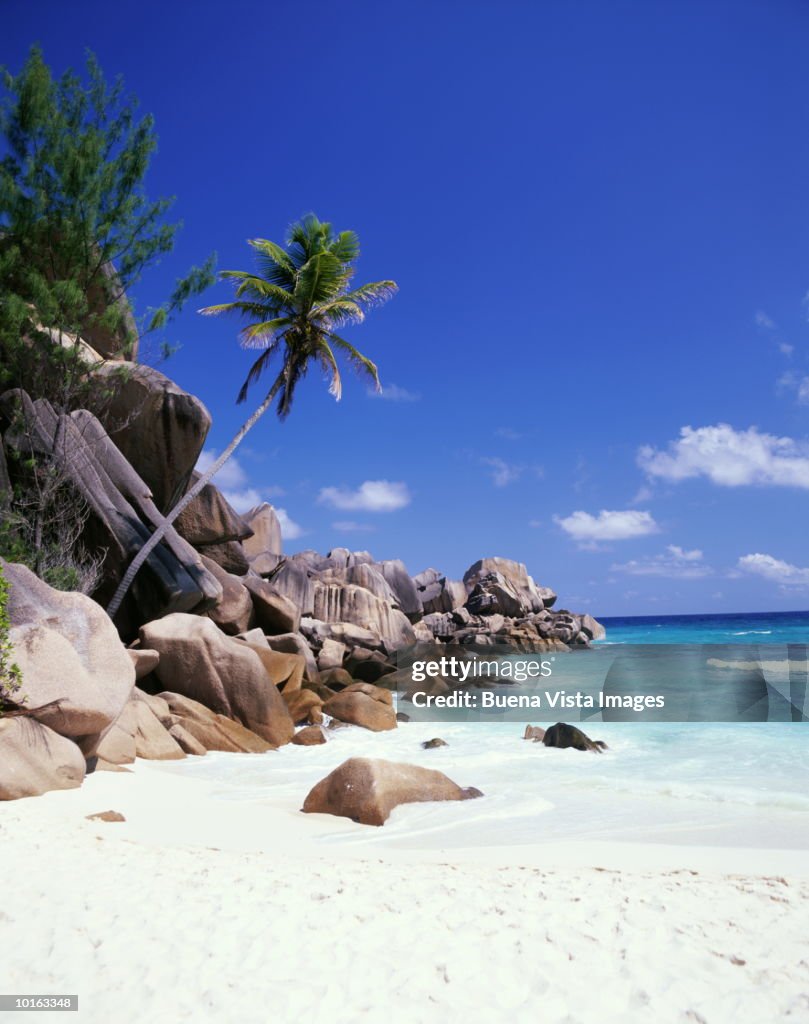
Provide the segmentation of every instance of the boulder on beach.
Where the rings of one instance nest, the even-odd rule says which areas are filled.
[[[237,721],[275,747],[290,741],[294,732],[294,725],[279,690],[272,682],[257,653],[247,645],[224,635],[210,619],[182,613],[175,613],[164,618],[147,624],[140,629],[141,644],[160,652],[160,660],[155,674],[166,690],[184,695],[203,704],[211,710]]]
[[[202,561],[206,568],[214,577],[222,588],[222,598],[207,613],[216,626],[231,637],[250,629],[254,619],[253,601],[251,595],[239,577],[225,570],[207,556],[203,555]]]
[[[321,727],[312,725],[304,727],[297,732],[293,738],[292,743],[298,745],[320,745],[327,742],[326,735]]]
[[[545,731],[542,741],[546,747],[567,748],[573,748],[577,750],[595,752],[599,753],[609,748],[605,742],[598,740],[592,740],[577,727],[564,723],[557,723]]]
[[[180,535],[194,546],[216,545],[234,541],[242,541],[252,536],[252,530],[230,505],[213,483],[208,483],[175,520],[175,528]],[[195,484],[200,478],[199,472],[193,472],[190,484]]]
[[[324,813],[346,817],[363,824],[379,826],[383,825],[394,808],[404,803],[465,800],[483,796],[480,791],[471,787],[463,789],[441,772],[404,763],[391,762],[379,759],[350,758],[314,786],[305,799],[303,811],[307,813]]]
[[[524,740],[531,740],[535,742],[542,742],[544,739],[546,731],[542,728],[528,724],[526,726],[523,737]]]
[[[80,787],[85,774],[85,759],[77,745],[36,720],[22,716],[0,718],[0,801],[40,795],[48,791]]]
[[[392,704],[391,692],[368,683],[354,683],[342,690],[323,704],[324,713],[343,722],[358,725],[373,731],[386,731],[397,728],[396,716]]]
[[[423,741],[421,745],[423,749],[434,749],[449,746],[449,743],[438,736],[427,741]]]
[[[25,566],[0,561],[4,574],[10,585],[8,610],[11,624],[10,638],[14,649],[14,658],[21,669],[26,708],[31,709],[31,716],[61,735],[72,738],[87,756],[93,755],[101,734],[120,714],[134,686],[136,673],[132,658],[121,642],[116,629],[106,612],[88,596],[52,589]]]
[[[187,749],[188,744],[185,737],[177,734],[175,730],[180,728],[206,751],[216,751],[240,753],[262,753],[272,749],[271,744],[239,723],[216,713],[198,702],[177,693],[164,692],[159,695],[167,704],[171,712],[173,724],[169,730],[186,753],[198,753],[197,749]]]

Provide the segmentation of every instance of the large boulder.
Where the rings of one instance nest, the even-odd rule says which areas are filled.
[[[270,583],[256,576],[246,576],[242,582],[249,593],[253,603],[255,622],[266,634],[297,633],[300,627],[301,613],[299,607],[288,597],[278,592]]]
[[[203,704],[211,710],[237,721],[276,747],[290,741],[295,729],[279,691],[269,677],[258,655],[246,645],[224,635],[209,618],[177,613],[143,626],[139,632],[142,645],[160,652],[160,661],[155,674],[166,690],[184,695]]]
[[[350,758],[314,786],[305,799],[302,811],[308,813],[323,813],[346,817],[363,824],[378,826],[383,825],[394,808],[405,803],[466,800],[481,796],[481,792],[473,788],[462,788],[440,772],[413,765],[369,758]]]
[[[392,705],[392,697],[389,691],[368,683],[354,683],[336,694],[323,704],[324,713],[343,722],[358,725],[373,731],[386,731],[397,728],[395,712]]]
[[[467,592],[464,584],[459,581],[450,580],[435,569],[429,568],[412,579],[420,600],[424,614],[448,613],[462,606],[467,598]]]
[[[135,727],[134,739],[137,757],[150,760],[172,760],[185,758],[185,753],[175,738],[171,736],[167,728],[159,719],[150,704],[143,700],[137,699],[132,702]]]
[[[115,374],[112,397],[105,402],[100,417],[116,445],[151,490],[156,506],[164,513],[168,512],[186,492],[211,424],[210,413],[199,399],[183,390],[159,371],[142,364],[130,365],[125,376],[115,366],[101,366],[97,372],[102,377]]]
[[[177,693],[164,692],[159,695],[166,702],[172,715],[173,724],[170,731],[181,747],[188,753],[198,753],[182,734],[175,732],[179,728],[205,751],[217,751],[239,753],[262,753],[274,748],[268,742],[236,721],[214,712],[198,702]]]
[[[472,614],[488,615],[496,613],[516,617],[542,611],[545,605],[537,587],[524,564],[507,559],[495,557],[481,559],[473,564],[464,575],[463,581],[469,595],[467,606]]]
[[[304,678],[311,683],[319,680],[319,673],[314,654],[305,637],[298,633],[288,633],[266,636],[265,641],[273,651],[288,654],[297,655],[303,658],[304,664]]]
[[[227,541],[219,544],[201,545],[197,549],[199,553],[218,565],[226,572],[239,576],[243,576],[250,570],[251,566],[247,558],[242,545],[239,541]]]
[[[203,563],[217,580],[222,588],[222,597],[215,607],[206,613],[220,629],[227,634],[233,636],[250,628],[254,619],[253,602],[252,596],[240,578],[227,572],[206,556],[202,556]]]
[[[314,581],[314,619],[327,623],[353,623],[365,629],[376,631],[389,652],[415,643],[415,634],[411,624],[403,612],[378,598],[365,588],[351,584],[343,585],[325,583]]]
[[[422,601],[415,583],[410,577],[402,560],[394,559],[375,563],[374,567],[380,572],[390,587],[396,599],[396,604],[412,623],[419,621],[423,615]]]
[[[117,718],[126,703],[135,684],[135,667],[112,622],[103,609],[87,596],[54,590],[22,565],[4,562],[0,559],[10,590],[8,609],[11,626],[10,638],[14,649],[14,658],[21,670],[25,705],[36,719],[60,734],[75,739],[87,757],[92,755],[103,731]]]
[[[264,554],[274,554],[279,555],[283,552],[281,527],[279,519],[273,506],[265,502],[249,510],[243,517],[252,532],[252,536],[244,540],[244,547],[249,560]]]
[[[242,541],[252,536],[252,530],[230,505],[213,483],[208,483],[195,498],[180,514],[174,522],[175,528],[179,534],[195,547],[203,545],[216,545],[232,541]],[[197,482],[200,476],[199,472],[193,472],[191,479],[191,485]]]
[[[268,580],[271,584],[275,592],[288,598],[299,611],[302,616],[312,616],[314,593],[313,583],[308,571],[304,566],[292,559],[286,559],[277,564],[270,573],[266,574]],[[251,563],[251,568],[258,572],[257,566],[258,558]],[[265,575],[260,571],[258,575]]]
[[[0,801],[40,795],[51,790],[75,788],[81,785],[85,774],[85,759],[77,745],[34,719],[17,716],[0,718]]]
[[[257,630],[252,630],[237,638],[238,642],[243,643],[256,653],[261,661],[270,680],[280,691],[289,692],[300,690],[307,670],[307,660],[301,653],[275,650],[271,648],[266,637]]]

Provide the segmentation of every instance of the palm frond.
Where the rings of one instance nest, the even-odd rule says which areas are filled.
[[[277,335],[281,328],[286,328],[292,325],[292,318],[282,317],[248,325],[240,333],[241,343],[244,348],[266,348],[267,339],[274,339]]]
[[[290,290],[294,288],[297,268],[286,251],[276,243],[266,239],[251,239],[249,243],[256,252],[256,259],[262,277],[271,283]]]
[[[333,352],[326,339],[322,337],[317,347],[317,357],[326,372],[328,378],[330,378],[329,389],[329,393],[334,396],[337,401],[340,401],[342,394],[342,382],[340,372]]]
[[[354,263],[360,254],[359,239],[357,235],[354,231],[342,231],[333,240],[329,246],[329,251],[335,255],[345,264]]]
[[[365,315],[361,307],[357,303],[340,298],[317,307],[315,313],[317,320],[323,323],[326,328],[338,328],[348,324],[358,324],[364,321]]]
[[[380,392],[381,388],[378,371],[376,364],[357,350],[353,345],[333,332],[328,332],[328,336],[331,341],[348,359],[352,365],[360,374],[367,373],[373,379],[376,390]]]
[[[278,308],[289,307],[295,302],[292,292],[261,277],[254,275],[248,275],[243,277],[236,290],[236,297],[246,294],[260,300],[265,299]]]
[[[324,303],[339,296],[345,280],[343,265],[337,257],[328,252],[320,252],[311,257],[299,270],[294,293],[296,305],[300,312],[309,313],[315,305]]]
[[[398,291],[398,285],[393,281],[387,281],[372,282],[361,286],[346,293],[342,298],[368,307],[382,305],[394,296]]]
[[[244,382],[237,396],[237,403],[241,404],[246,400],[250,386],[257,381],[261,377],[268,367],[273,355],[276,353],[280,345],[281,338],[276,338],[258,358],[252,365]]]
[[[284,380],[279,393],[278,399],[277,414],[282,421],[286,419],[291,409],[296,387],[305,376],[308,368],[308,358],[306,355],[287,360],[284,372]]]
[[[233,301],[200,308],[198,312],[203,315],[219,315],[223,313],[236,313],[246,316],[257,317],[265,321],[268,311],[265,305],[258,303],[242,301]]]

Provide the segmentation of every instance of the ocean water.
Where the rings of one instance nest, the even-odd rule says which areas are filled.
[[[260,756],[215,754],[165,764],[165,771],[214,781],[219,799],[254,802],[297,812],[310,788],[349,756],[377,757],[440,769],[462,786],[476,786],[485,798],[461,803],[408,805],[397,808],[383,829],[362,828],[337,817],[320,841],[326,846],[359,844],[371,847],[477,847],[603,840],[727,847],[809,850],[809,730],[806,723],[784,721],[717,724],[698,722],[595,722],[582,725],[593,738],[605,740],[610,748],[602,755],[549,748],[522,739],[523,722],[405,722],[394,732],[378,734],[352,727],[334,731],[327,745],[305,748],[291,745]],[[605,620],[608,643],[721,643],[781,644],[809,642],[809,612]],[[420,743],[437,735],[450,745],[425,752]],[[536,719],[533,724],[547,726],[557,719]]]
[[[809,644],[809,611],[793,612],[768,612],[713,615],[693,615],[600,618],[607,631],[605,642],[626,644],[673,643],[697,643],[701,644],[732,643],[781,644],[794,643]]]

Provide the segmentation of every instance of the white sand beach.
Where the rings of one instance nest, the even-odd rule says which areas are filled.
[[[382,843],[386,832],[339,819],[301,814],[289,800],[229,799],[228,787],[152,762],[137,762],[132,773],[97,773],[81,789],[0,805],[0,845],[7,882],[0,910],[4,992],[79,994],[79,1019],[89,1022],[172,1024],[176,1021],[444,1022],[448,1021],[683,1022],[750,1024],[809,1020],[809,861],[803,851],[593,841],[466,848]],[[390,824],[416,822],[424,807],[398,807]],[[86,820],[87,813],[121,811],[124,823]],[[245,755],[216,755],[222,764],[233,758],[246,767]],[[49,1020],[43,1013],[8,1019]],[[352,835],[354,842],[329,841],[337,835]]]

